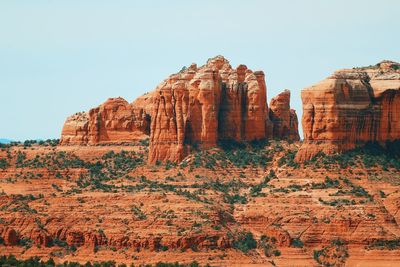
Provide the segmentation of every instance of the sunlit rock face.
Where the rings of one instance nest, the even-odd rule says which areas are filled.
[[[253,71],[242,65],[233,68],[223,56],[217,56],[208,60],[206,64],[200,67],[195,64],[183,69],[178,73],[171,75],[159,84],[155,90],[138,98],[131,104],[121,98],[110,98],[104,103],[88,112],[77,113],[67,119],[62,130],[61,145],[93,145],[105,143],[118,143],[150,138],[148,162],[165,161],[178,162],[188,155],[194,147],[204,149],[215,147],[220,140],[248,141],[273,138],[278,139],[299,140],[296,112],[289,107],[290,92],[286,91],[273,99],[271,111],[267,104],[265,77],[263,71]]]
[[[384,145],[388,142],[392,142],[400,139],[400,64],[389,61],[384,61],[376,65],[362,68],[345,69],[337,71],[333,75],[313,86],[302,90],[303,113],[302,122],[304,134],[304,142],[296,157],[298,161],[308,160],[318,153],[332,154],[352,149],[368,142],[378,142]]]
[[[151,98],[146,100],[141,98],[137,99],[132,105],[122,98],[111,98],[99,106],[90,110],[89,112],[80,112],[68,117],[63,127],[60,143],[63,145],[79,145],[124,142],[129,142],[142,139],[149,135],[150,125],[150,116],[146,111],[146,105],[151,103]]]
[[[189,154],[193,145],[204,149],[216,146],[219,140],[249,141],[273,137],[273,124],[270,120],[266,96],[266,85],[263,71],[252,71],[243,64],[234,69],[222,55],[208,60],[204,66],[198,67],[194,64],[178,73],[172,75],[162,82],[156,89],[154,108],[152,115],[150,143],[149,162],[153,163],[158,160],[178,162]],[[293,127],[296,116],[291,114],[293,123],[288,125]],[[283,138],[289,138],[289,133]]]
[[[295,110],[290,108],[290,90],[285,90],[275,97],[271,99],[269,113],[270,118],[272,122],[273,128],[273,139],[283,139],[293,141],[297,141],[300,139],[298,131],[298,120],[297,115]]]

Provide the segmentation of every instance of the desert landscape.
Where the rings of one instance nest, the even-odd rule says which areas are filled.
[[[264,71],[252,70],[242,63],[234,68],[224,56],[215,56],[200,66],[194,63],[169,76],[154,89],[130,103],[122,98],[112,98],[86,112],[80,112],[67,117],[58,140],[28,141],[0,145],[0,262],[5,266],[40,263],[45,266],[159,266],[398,266],[400,260],[400,63],[386,60],[370,66],[338,70],[322,81],[302,90],[302,130],[304,139],[300,138],[297,114],[290,104],[291,93],[286,89],[269,101]]]

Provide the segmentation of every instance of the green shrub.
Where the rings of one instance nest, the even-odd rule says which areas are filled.
[[[292,238],[291,245],[293,247],[301,248],[305,245],[304,244],[301,240],[300,238],[294,238],[293,240]]]
[[[133,205],[131,209],[131,210],[134,214],[139,220],[143,220],[147,219],[147,215],[140,209],[141,208],[135,205]]]
[[[385,250],[383,249],[391,250],[400,249],[400,239],[393,239],[391,240],[376,240],[371,243],[367,248],[370,249],[376,249]]]
[[[276,241],[275,237],[271,237],[264,235],[260,237],[260,246],[263,250],[264,251],[264,255],[268,257],[276,256],[280,256],[281,254],[281,252],[277,249],[276,245]]]
[[[0,169],[6,169],[9,165],[7,160],[3,158],[1,159],[0,160]]]
[[[347,247],[344,241],[339,239],[331,240],[331,244],[325,247],[320,250],[314,250],[313,255],[315,261],[316,261],[323,266],[328,266],[326,267],[335,266],[344,266],[346,260],[349,256]]]
[[[233,247],[243,252],[243,253],[247,253],[251,250],[256,248],[257,247],[257,243],[253,236],[254,235],[250,232],[240,232],[237,236],[235,240],[233,242]]]
[[[238,194],[231,195],[227,194],[224,198],[226,203],[233,204],[239,203],[242,204],[247,204],[248,202],[248,201],[246,197],[247,196],[243,196]]]
[[[327,176],[326,175],[324,183],[312,183],[311,186],[312,189],[320,189],[335,188],[339,187],[340,183],[339,181],[335,179],[335,180],[330,178]]]

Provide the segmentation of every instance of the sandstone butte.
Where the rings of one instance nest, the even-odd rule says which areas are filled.
[[[253,72],[244,65],[239,65],[235,70],[224,57],[218,56],[208,60],[206,64],[200,67],[194,64],[169,77],[160,83],[154,91],[138,98],[131,104],[121,98],[111,98],[98,107],[86,112],[77,113],[67,119],[62,131],[60,144],[65,145],[90,145],[106,143],[118,143],[139,140],[149,136],[150,141],[148,162],[153,163],[160,161],[180,162],[195,148],[201,148],[205,149],[215,147],[220,140],[250,141],[264,139],[282,139],[294,141],[299,141],[297,114],[290,107],[290,92],[286,90],[271,101],[271,110],[267,106],[266,87],[264,73],[260,71]]]
[[[383,146],[387,146],[392,142],[400,140],[400,64],[392,61],[383,61],[375,65],[361,68],[345,69],[337,71],[331,76],[313,86],[302,90],[303,113],[302,120],[304,139],[302,146],[296,156],[296,160],[301,162],[310,159],[318,153],[333,154],[353,149],[371,142],[379,143]]]

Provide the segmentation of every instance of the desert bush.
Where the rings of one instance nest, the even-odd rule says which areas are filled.
[[[337,240],[332,240],[330,245],[321,249],[322,250],[314,250],[313,256],[315,261],[316,261],[323,266],[328,266],[326,267],[335,266],[344,266],[347,258],[349,257],[348,250],[346,245],[344,241],[339,239],[335,239]]]
[[[147,219],[147,215],[136,205],[132,205],[131,210],[134,214],[139,220],[143,220]]]
[[[329,178],[330,177],[326,176],[324,182],[322,183],[312,183],[311,186],[312,189],[320,189],[335,188],[339,187],[340,183],[338,180]]]
[[[295,238],[291,240],[291,246],[294,247],[301,248],[305,245],[304,244],[301,240],[300,238]]]
[[[400,249],[400,239],[394,239],[390,240],[376,240],[371,243],[367,248],[370,249],[391,250]]]
[[[257,247],[257,243],[253,236],[254,235],[250,232],[242,232],[238,233],[235,239],[232,244],[234,248],[235,248],[243,252],[243,253],[247,253],[251,250],[256,248]]]
[[[328,201],[324,200],[320,198],[319,199],[319,200],[322,204],[332,206],[337,206],[352,205],[356,205],[356,201],[355,200],[343,199],[335,199]]]
[[[7,160],[3,158],[1,159],[0,160],[0,169],[6,169],[9,165]]]
[[[281,254],[281,252],[277,249],[276,244],[276,239],[273,237],[271,237],[264,235],[262,236],[261,237],[259,243],[264,252],[264,255],[268,257],[276,256],[280,256]]]

